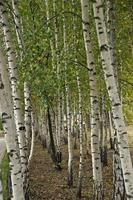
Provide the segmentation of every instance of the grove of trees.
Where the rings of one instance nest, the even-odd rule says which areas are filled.
[[[93,188],[93,200],[104,200],[103,169],[108,163],[107,151],[112,148],[113,164],[113,190],[110,199],[117,200],[133,200],[133,169],[128,140],[127,125],[132,123],[133,115],[133,97],[132,93],[133,81],[133,72],[132,68],[133,56],[133,4],[132,0],[95,0],[91,1],[87,0],[19,0],[0,0],[0,99],[0,114],[5,135],[5,139],[10,171],[9,174],[11,181],[11,200],[29,200],[29,166],[34,152],[35,142],[37,140],[46,148],[52,160],[57,171],[62,171],[62,165],[63,145],[68,145],[68,172],[67,183],[69,188],[73,187],[73,182],[74,178],[73,173],[74,169],[73,164],[73,153],[75,148],[79,147],[79,166],[77,188],[75,198],[82,199],[83,172],[84,162],[84,155],[91,154],[92,164]],[[0,200],[3,200],[2,186],[0,180]]]

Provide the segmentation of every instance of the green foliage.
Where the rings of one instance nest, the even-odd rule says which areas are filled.
[[[78,103],[78,98],[76,76],[76,70],[75,66],[78,65],[81,82],[83,101],[83,108],[85,112],[88,112],[89,105],[89,95],[88,72],[86,65],[86,57],[83,36],[82,27],[81,8],[80,1],[77,1],[73,6],[71,1],[65,1],[65,10],[62,10],[62,5],[61,1],[56,1],[56,11],[53,10],[53,6],[51,1],[48,1],[50,19],[47,22],[45,1],[37,0],[39,1],[34,0],[28,1],[24,0],[19,2],[19,11],[22,22],[24,47],[23,52],[23,57],[17,56],[17,65],[19,72],[19,89],[23,92],[23,83],[26,79],[30,83],[30,87],[34,104],[44,106],[51,105],[52,107],[56,107],[58,93],[58,89],[65,94],[65,76],[66,76],[70,90],[71,103]],[[125,115],[128,117],[129,115],[127,111],[131,109],[133,98],[132,94],[133,81],[132,58],[132,37],[133,29],[131,25],[133,17],[131,8],[132,6],[130,0],[126,1],[116,1],[115,8],[115,40],[116,58],[117,62],[116,66],[118,69],[118,76],[120,91],[123,97]],[[92,8],[92,4],[90,3],[89,13],[90,15],[91,35],[97,74],[98,88],[100,95],[106,94],[105,84],[103,80],[103,70],[102,72],[99,56],[99,51]],[[13,22],[13,16],[10,8],[9,16],[10,28],[11,28],[16,54],[19,55],[19,49],[16,41],[15,28]],[[65,17],[66,33],[67,46],[66,55],[64,49],[63,26],[63,16]],[[56,19],[58,42],[58,49],[56,49],[55,26],[55,19]],[[59,66],[60,68],[59,77],[57,77],[57,56],[59,59]],[[54,48],[54,55],[52,58],[52,53],[50,43],[52,43]],[[104,9],[106,14],[106,1],[104,1]],[[67,67],[66,72],[64,66],[66,61]],[[107,108],[109,108],[109,102],[107,98]],[[76,29],[74,34],[74,21]],[[77,65],[75,62],[75,56],[77,59]],[[74,42],[74,36],[75,34],[76,42]],[[52,67],[54,62],[54,68]]]

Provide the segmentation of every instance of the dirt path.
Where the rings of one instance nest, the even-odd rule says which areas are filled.
[[[67,146],[63,146],[63,154],[62,171],[56,171],[48,153],[47,154],[47,150],[43,149],[41,145],[37,142],[35,145],[35,149],[33,158],[31,162],[30,169],[30,198],[33,200],[75,200],[76,191],[77,183],[78,168],[79,154],[78,150],[74,150],[73,172],[74,176],[74,185],[72,189],[68,188],[67,183]],[[83,187],[82,200],[91,200],[93,199],[92,194],[92,175],[91,160],[91,156],[85,156],[84,159],[84,168]],[[112,170],[110,166],[112,166],[111,152],[109,152],[109,165],[103,169],[104,177],[104,178],[105,200],[109,200],[111,199],[112,189],[112,184],[111,186],[112,178]]]
[[[3,157],[6,149],[5,141],[3,137],[2,139],[0,136],[0,164],[1,162]]]

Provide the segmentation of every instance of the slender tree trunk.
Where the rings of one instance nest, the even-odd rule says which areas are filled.
[[[20,156],[18,146],[18,142],[16,132],[16,128],[14,119],[13,108],[12,98],[8,72],[6,62],[1,50],[0,51],[0,111],[2,119],[3,129],[4,127],[6,145],[7,151],[9,158],[10,171],[11,175],[12,189],[12,200],[18,200],[18,196],[19,198],[19,200],[24,200],[23,183],[22,175],[21,170]]]
[[[31,107],[30,94],[28,82],[25,81],[24,84],[24,94],[25,110],[25,117],[24,115],[25,129],[26,129],[25,133],[27,146],[28,154],[29,156],[30,147],[31,131]]]
[[[107,119],[108,121],[107,115],[105,103],[105,99],[104,101],[103,108],[103,122],[104,132],[103,147],[103,156],[102,154],[103,158],[103,166],[107,166],[108,165],[107,150],[107,137],[108,133],[107,126]]]
[[[52,65],[54,70],[55,70],[56,64],[56,59],[55,54],[56,56],[55,52],[56,54],[54,46],[53,39],[50,39],[50,46],[52,58]],[[46,0],[45,0],[46,10],[46,15],[47,21],[48,31],[50,32],[51,31],[49,25],[50,18],[49,7],[49,3],[48,2],[50,1]]]
[[[109,124],[109,136],[110,144],[110,148],[113,149],[113,138],[114,132],[113,128],[112,121],[111,111],[109,110],[108,114]]]
[[[127,199],[133,199],[133,170],[129,148],[128,143],[127,132],[123,116],[121,102],[119,96],[116,82],[113,70],[113,64],[110,55],[110,49],[108,43],[107,31],[106,29],[104,16],[103,11],[103,6],[101,0],[94,0],[93,3],[94,16],[95,20],[98,39],[99,46],[101,57],[102,64],[105,80],[108,93],[110,101],[112,112],[115,129],[117,133],[118,142],[118,146],[120,155],[120,157],[122,168],[123,173],[126,192]]]
[[[22,114],[20,106],[20,95],[17,87],[18,79],[16,65],[15,54],[13,50],[13,47],[11,42],[11,38],[10,31],[8,27],[6,16],[6,12],[4,8],[4,2],[1,0],[0,3],[0,9],[2,25],[3,30],[4,34],[4,38],[7,52],[8,63],[9,69],[9,73],[11,84],[12,94],[14,106],[14,113],[15,121],[17,132],[18,139],[20,152],[20,156],[22,168],[22,173],[24,182],[25,183],[26,175],[27,171],[27,161],[26,154],[27,148],[26,150],[25,133],[25,128]],[[25,185],[24,183],[24,187],[25,187]]]
[[[84,39],[85,47],[86,51],[87,61],[87,65],[89,72],[90,95],[91,113],[91,146],[92,160],[93,176],[94,194],[94,198],[92,199],[99,200],[103,199],[103,190],[102,171],[101,162],[99,144],[99,108],[98,97],[96,79],[96,74],[94,61],[91,44],[90,33],[89,23],[89,19],[88,8],[89,10],[88,0],[81,0],[82,16],[82,20]]]
[[[56,150],[53,136],[52,129],[51,117],[49,107],[47,110],[48,122],[49,131],[50,139],[51,152],[52,150],[51,155],[52,159],[56,165],[57,158],[56,160]]]
[[[65,127],[64,113],[66,112],[64,112],[65,106],[64,98],[64,94],[62,91],[62,110],[61,108],[62,112],[62,135],[64,142],[64,144],[67,144],[68,143],[68,139],[66,134]]]
[[[79,149],[80,153],[79,152],[80,157],[79,160],[79,164],[78,181],[77,192],[76,197],[80,199],[81,199],[82,187],[83,171],[83,129],[82,108],[82,97],[81,84],[79,72],[79,68],[77,64],[76,65],[76,77],[77,81],[78,95],[78,104],[79,120],[78,118],[79,124],[79,141],[80,145]],[[77,63],[76,48],[78,41],[76,31],[76,20],[74,16],[72,21],[73,25],[73,43],[73,48],[75,59],[75,63]],[[74,109],[71,120],[71,133],[74,133],[74,124],[75,110],[75,106],[74,104]],[[73,0],[72,1],[73,11],[74,14],[75,10],[75,4]],[[75,141],[76,141],[76,137],[75,136]],[[75,148],[76,146],[76,142],[75,143]],[[77,137],[77,134],[76,135]]]
[[[70,106],[69,91],[69,87],[67,77],[67,39],[66,24],[65,17],[63,13],[63,31],[64,47],[64,52],[65,56],[64,54],[65,64],[64,62],[65,68],[65,83],[66,99],[67,115],[67,125],[68,141],[68,185],[71,187],[73,184],[73,172],[72,168],[73,156],[72,139],[71,130],[71,117]],[[64,12],[65,4],[65,0],[62,0],[62,6]]]
[[[25,115],[24,119],[25,123],[25,129],[26,129],[25,133],[26,139],[27,150],[27,152],[28,150],[27,155],[29,154],[30,142],[31,126],[31,110],[30,93],[29,86],[27,82],[25,80],[24,85],[24,94],[25,110]],[[15,28],[16,32],[17,40],[20,51],[21,59],[22,61],[22,56],[24,49],[24,44],[22,34],[22,32],[20,20],[18,9],[18,0],[12,0],[13,15],[15,24]]]
[[[78,183],[77,193],[77,197],[80,198],[81,198],[82,186],[83,170],[83,132],[82,117],[82,98],[81,87],[79,73],[78,69],[79,71],[78,67],[76,72],[77,76],[77,80],[78,92],[78,97],[79,95],[78,99],[79,103],[78,101],[79,107],[79,124],[80,140],[80,153],[79,168]]]
[[[61,95],[60,78],[60,62],[59,58],[60,60],[59,49],[59,36],[58,38],[59,33],[58,18],[56,17],[54,19],[54,24],[55,40],[55,44],[56,54],[55,56],[57,69],[56,69],[58,84],[57,105],[57,133],[58,140],[57,153],[57,166],[60,170],[61,168],[62,155],[61,150]],[[57,8],[56,7],[56,0],[53,0],[53,6],[54,16],[56,16]]]
[[[104,104],[103,99],[102,95],[103,95],[101,92],[100,103],[100,110],[99,114],[100,122],[100,134],[99,141],[100,145],[99,143],[100,147],[100,152],[101,158],[101,162],[103,162],[103,141],[104,135],[103,120],[103,102]]]
[[[113,152],[114,150],[113,155],[113,191],[112,200],[124,200],[125,198],[125,189],[124,185],[123,174],[121,166],[121,162],[120,157],[118,146],[118,141],[116,132],[115,131],[114,138],[114,148]]]
[[[125,199],[125,190],[123,176],[122,168],[121,163],[120,156],[119,152],[117,135],[116,131],[114,131],[114,135],[113,140],[114,138],[113,145],[113,186],[114,184],[113,193],[113,199],[118,199],[122,200]],[[111,62],[113,63],[113,67],[115,79],[116,80],[117,88],[119,91],[118,76],[118,71],[116,63],[116,59],[115,44],[115,19],[114,4],[113,0],[108,0],[107,3],[107,27],[108,39],[110,48],[110,52]],[[112,124],[112,116],[110,111],[110,120]],[[122,107],[122,104],[121,105]]]
[[[34,115],[32,110],[31,115],[31,120],[32,124],[31,122],[32,128],[32,135],[31,139],[32,138],[31,142],[30,155],[29,153],[28,164],[31,160],[33,155],[34,146],[35,134],[34,121]]]
[[[22,58],[23,46],[24,46],[22,36],[21,25],[19,16],[18,7],[18,2],[20,1],[16,0],[12,0],[13,15],[15,24],[16,35],[17,37],[18,45],[20,49],[20,54]]]

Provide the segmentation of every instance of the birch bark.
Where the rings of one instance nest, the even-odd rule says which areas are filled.
[[[64,50],[64,54],[65,64],[64,62],[65,68],[65,83],[66,99],[67,115],[67,125],[68,141],[68,185],[71,186],[73,185],[73,174],[72,170],[73,154],[72,140],[71,129],[71,117],[70,106],[69,91],[69,87],[67,77],[67,56],[66,58],[67,54],[67,39],[66,24],[65,17],[63,13],[63,34]],[[64,12],[66,0],[62,0],[62,8]]]
[[[24,85],[24,93],[25,109],[25,114],[24,118],[25,132],[26,139],[27,151],[30,147],[30,142],[31,126],[31,110],[30,93],[29,86],[27,82],[25,80]],[[20,20],[18,9],[18,0],[12,0],[13,14],[15,25],[17,40],[20,51],[21,59],[22,61],[22,57],[24,49],[24,44],[22,36],[22,32]],[[28,150],[27,155],[29,152]]]
[[[82,117],[82,99],[81,86],[78,68],[76,70],[77,82],[78,90],[78,94],[79,98],[78,96],[79,113],[79,131],[80,137],[79,135],[80,139],[80,153],[79,168],[78,182],[77,195],[80,199],[81,197],[82,186],[83,170],[83,132]],[[76,67],[78,67],[77,65]]]
[[[20,157],[18,148],[18,144],[16,132],[16,128],[14,119],[13,108],[12,98],[10,84],[9,80],[9,76],[6,63],[4,56],[0,49],[0,111],[2,119],[3,129],[4,127],[6,145],[7,151],[9,158],[9,162],[11,175],[12,187],[12,200],[18,200],[18,195],[20,200],[24,200],[23,182],[22,177],[21,168]]]
[[[83,122],[82,115],[82,97],[81,84],[79,72],[79,68],[77,64],[75,65],[76,69],[76,77],[77,81],[78,97],[78,104],[79,120],[79,139],[80,147],[79,151],[80,156],[79,160],[79,164],[78,181],[77,194],[76,194],[78,198],[81,198],[82,187],[83,171],[83,127],[82,120]],[[73,49],[75,57],[75,63],[77,63],[76,48],[78,41],[76,33],[76,22],[75,15],[72,20],[73,26],[73,44],[74,42]],[[74,109],[71,121],[71,133],[73,133],[74,127],[75,108],[75,104],[74,106]],[[75,12],[75,2],[72,0],[73,12],[74,14]],[[75,144],[76,147],[76,142]],[[76,141],[76,139],[74,140]]]
[[[35,134],[34,120],[34,115],[32,110],[31,115],[31,119],[32,125],[31,123],[32,127],[32,136],[31,145],[29,157],[28,160],[28,164],[31,160],[33,155],[34,146]]]
[[[58,169],[61,169],[62,154],[61,151],[61,127],[62,129],[61,124],[61,95],[60,78],[60,68],[59,47],[59,39],[58,34],[59,36],[59,31],[58,20],[56,15],[57,11],[57,10],[56,6],[57,2],[56,0],[53,0],[53,6],[54,16],[56,16],[55,18],[54,19],[54,24],[55,40],[55,44],[56,54],[55,56],[57,69],[56,70],[57,77],[58,83],[57,105],[57,135],[58,139],[57,154],[57,165]]]
[[[113,144],[114,142],[113,149],[113,186],[114,184],[113,193],[113,197],[111,197],[115,200],[120,200],[125,198],[125,190],[123,176],[122,168],[121,163],[119,151],[118,144],[117,134],[115,130],[114,131],[114,135],[113,140],[114,138]],[[107,27],[108,39],[110,48],[110,52],[111,60],[113,66],[114,74],[117,86],[118,90],[119,89],[118,80],[118,75],[117,71],[118,71],[116,64],[116,60],[115,45],[115,19],[114,4],[113,0],[108,0],[107,3]],[[110,112],[110,116],[111,118],[111,113]],[[109,120],[113,121],[111,119]]]
[[[99,143],[99,110],[98,95],[97,90],[96,75],[94,59],[92,51],[91,41],[90,37],[89,18],[89,12],[88,14],[89,7],[88,0],[81,0],[82,15],[82,19],[83,31],[85,47],[87,59],[87,65],[89,72],[90,95],[90,103],[91,109],[90,107],[91,113],[91,144],[92,164],[93,171],[94,193],[94,198],[95,200],[99,200],[103,199],[103,188],[102,171],[100,154]]]
[[[30,144],[31,134],[32,130],[31,132],[31,105],[30,94],[29,85],[27,81],[25,81],[24,84],[24,94],[25,110],[25,114],[24,118],[25,126],[25,134],[26,138],[27,150],[28,151],[27,154],[29,155]]]
[[[14,114],[16,127],[18,139],[19,144],[20,156],[22,168],[22,173],[24,182],[25,182],[27,169],[27,163],[26,152],[25,133],[25,128],[22,114],[20,106],[20,95],[17,87],[18,79],[17,71],[16,66],[15,54],[13,50],[13,47],[11,41],[10,29],[9,31],[6,15],[6,11],[4,7],[4,1],[2,0],[0,2],[0,9],[1,19],[4,36],[5,44],[7,52],[8,63],[9,73],[11,83],[12,95],[14,107]]]
[[[93,2],[93,8],[97,34],[98,38],[99,47],[101,56],[101,60],[107,89],[110,101],[112,112],[115,129],[117,133],[119,151],[123,174],[124,178],[124,182],[125,186],[127,199],[133,199],[133,170],[130,153],[128,143],[127,132],[126,128],[122,111],[122,108],[118,92],[116,81],[114,76],[113,67],[110,54],[110,50],[108,42],[107,32],[105,24],[105,20],[103,12],[103,5],[101,1],[102,0],[96,0],[94,1]]]

